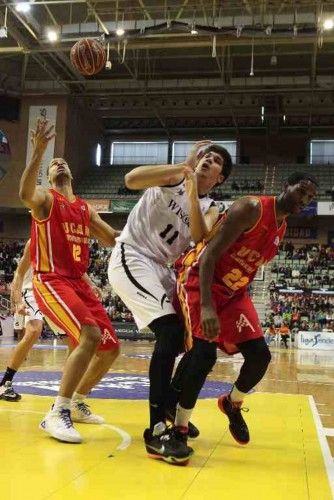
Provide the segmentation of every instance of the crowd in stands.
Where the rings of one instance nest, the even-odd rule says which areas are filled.
[[[270,298],[270,312],[266,316],[263,326],[268,330],[268,334],[281,333],[280,329],[285,328],[292,337],[299,331],[334,331],[334,296],[330,292],[334,291],[334,249],[328,245],[314,244],[297,247],[288,241],[283,243],[280,250],[284,254],[272,266],[271,271],[278,274],[271,282],[269,286]]]
[[[321,289],[334,290],[334,248],[328,245],[314,244],[295,248],[291,242],[287,242],[282,245],[281,250],[285,251],[285,258],[276,260],[271,268],[272,273],[277,273],[277,278],[271,282],[269,289],[271,292],[278,288],[285,288],[289,287],[300,288],[304,290]]]
[[[272,271],[277,273],[277,277],[271,281],[269,286],[270,296],[270,312],[267,316],[263,325],[266,328],[272,327],[278,329],[286,326],[293,333],[299,330],[307,330],[320,331],[324,329],[334,330],[334,295],[325,294],[330,290],[334,290],[334,249],[328,246],[316,244],[296,248],[290,241],[283,243],[281,250],[284,254],[284,258],[276,261],[272,267]],[[102,291],[102,301],[112,321],[133,322],[133,318],[131,313],[117,296],[115,296],[108,283],[107,270],[111,249],[102,247],[96,242],[92,242],[90,248],[90,256],[89,275],[94,282]],[[0,243],[0,293],[9,294],[9,286],[12,280],[15,269],[22,254],[24,242]],[[292,290],[287,293],[279,291],[290,286],[304,293],[297,293]],[[321,295],[312,293],[314,289],[318,290],[326,286]]]
[[[231,187],[232,190],[235,191],[262,193],[264,188],[264,183],[259,179],[246,179],[242,180],[242,179],[237,181],[233,180]]]

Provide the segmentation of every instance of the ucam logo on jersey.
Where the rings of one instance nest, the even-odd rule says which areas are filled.
[[[303,331],[299,331],[297,338],[298,342],[297,344],[299,349],[320,350],[334,350],[334,336],[332,332],[319,332]]]

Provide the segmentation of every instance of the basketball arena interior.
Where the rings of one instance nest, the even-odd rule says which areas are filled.
[[[143,192],[125,187],[125,175],[137,166],[182,164],[195,142],[207,140],[224,147],[232,157],[233,169],[229,179],[209,192],[222,214],[240,197],[279,195],[292,172],[311,174],[318,184],[318,196],[298,214],[287,217],[287,230],[276,257],[259,270],[249,289],[272,357],[267,372],[245,400],[247,422],[251,437],[246,447],[235,442],[229,431],[229,422],[216,405],[218,396],[232,388],[244,360],[240,353],[230,356],[221,352],[201,392],[191,419],[201,431],[196,439],[187,442],[195,450],[187,466],[180,467],[147,457],[142,435],[148,421],[149,367],[155,340],[151,329],[138,330],[132,314],[109,284],[107,270],[112,250],[91,239],[88,275],[102,293],[102,302],[120,340],[120,354],[114,365],[90,393],[88,401],[93,412],[103,416],[105,423],[97,425],[74,424],[84,438],[81,444],[62,443],[40,431],[39,424],[57,395],[68,349],[65,336],[53,333],[47,325],[15,375],[12,386],[22,397],[17,401],[0,400],[0,497],[8,500],[129,499],[193,499],[219,497],[234,500],[328,500],[334,497],[334,35],[334,0],[29,0],[0,0],[0,373],[5,373],[9,359],[25,332],[15,326],[10,301],[11,284],[31,228],[31,214],[19,197],[20,178],[32,155],[31,133],[39,119],[54,125],[55,135],[48,143],[37,182],[48,188],[48,164],[52,158],[65,158],[72,172],[74,193],[88,202],[109,225],[121,232]],[[73,47],[80,39],[96,39],[98,52],[78,54]]]

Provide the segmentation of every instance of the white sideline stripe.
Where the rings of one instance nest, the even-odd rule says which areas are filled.
[[[324,432],[326,436],[330,437],[334,436],[334,428],[324,428]]]
[[[333,500],[334,498],[334,463],[328,443],[325,434],[325,430],[322,425],[320,417],[318,412],[316,406],[313,396],[309,396],[309,402],[313,417],[318,436],[319,441],[325,465]]]
[[[109,424],[102,424],[101,426],[109,429],[112,431],[116,432],[122,439],[121,443],[117,446],[116,450],[118,450],[123,451],[129,447],[132,441],[131,437],[127,432],[120,428]],[[22,409],[18,410],[8,409],[1,409],[0,407],[0,412],[16,413],[20,413],[20,414],[24,413],[37,414],[45,415],[45,412],[30,410],[26,410]]]
[[[326,416],[331,416],[331,414],[325,414],[319,413],[319,416],[323,416],[328,417]]]
[[[114,431],[120,435],[122,439],[122,442],[117,446],[116,450],[120,450],[123,451],[129,447],[132,441],[131,436],[125,431],[124,430],[112,425],[108,424],[102,424],[103,427],[106,427]]]

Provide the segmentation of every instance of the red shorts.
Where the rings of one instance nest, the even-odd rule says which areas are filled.
[[[252,339],[263,337],[263,333],[258,316],[252,301],[249,296],[247,291],[235,295],[231,297],[224,296],[213,291],[213,298],[216,310],[218,314],[220,322],[220,334],[217,340],[218,345],[221,349],[229,354],[233,354],[239,351],[237,345]],[[201,322],[200,294],[198,287],[189,289],[186,286],[182,285],[178,287],[178,294],[186,324],[187,331],[189,336],[206,339],[202,331]],[[188,349],[191,346],[191,342],[187,342]]]
[[[83,279],[73,279],[63,277],[54,273],[37,273],[33,279],[33,287],[35,298],[41,312],[67,334],[75,345],[79,344],[79,339],[81,331],[82,325],[89,325],[98,327],[101,331],[102,339],[98,350],[110,350],[118,347],[119,343],[116,334],[105,310],[102,304],[86,281]]]

